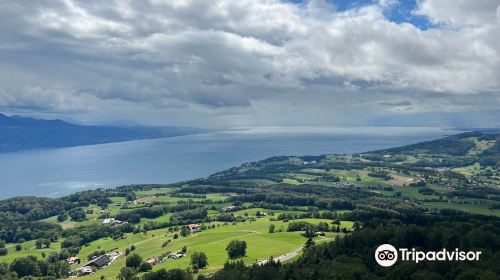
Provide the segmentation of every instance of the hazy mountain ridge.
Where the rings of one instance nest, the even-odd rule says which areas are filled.
[[[132,140],[168,137],[200,133],[203,129],[188,127],[164,126],[132,126],[128,127],[106,126],[88,126],[71,124],[60,120],[44,120],[32,118],[16,116],[7,116],[0,113],[0,152],[11,152],[32,149],[66,147],[128,141]]]
[[[374,153],[402,153],[413,154],[422,153],[439,154],[453,156],[467,156],[476,155],[480,157],[493,156],[499,156],[498,140],[500,139],[500,132],[493,130],[487,132],[479,131],[462,133],[435,140],[427,141],[404,146],[375,151]]]

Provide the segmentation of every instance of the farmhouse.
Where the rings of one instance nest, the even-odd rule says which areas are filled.
[[[267,216],[266,215],[266,213],[258,211],[256,213],[256,217],[259,218]]]
[[[71,257],[67,259],[67,263],[70,265],[76,264],[76,263],[80,264],[81,261],[80,258],[76,257]]]
[[[172,259],[178,259],[183,257],[185,255],[181,253],[177,253],[173,252],[174,253],[170,253],[168,257]]]
[[[193,232],[198,231],[201,229],[201,225],[197,224],[189,224],[188,227],[190,230],[191,231]]]
[[[106,255],[103,255],[93,259],[88,263],[84,266],[88,266],[97,268],[101,268],[109,264],[112,260],[111,256],[108,254],[104,254]]]
[[[101,223],[105,224],[114,226],[112,225],[119,225],[124,223],[123,221],[112,218],[107,218]]]
[[[160,261],[158,257],[154,256],[150,258],[146,261],[146,262],[152,265],[156,265]]]
[[[113,218],[107,218],[101,223],[106,224],[113,224],[115,221],[115,219]]]
[[[226,206],[221,209],[222,212],[230,212],[237,207],[233,205],[230,206]]]
[[[77,271],[77,275],[80,276],[88,275],[92,273],[93,271],[93,269],[92,268],[88,266],[86,266],[79,268]]]

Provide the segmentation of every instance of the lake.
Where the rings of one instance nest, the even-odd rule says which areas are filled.
[[[310,128],[298,127],[292,128],[268,127],[266,128],[242,128],[205,134],[87,146],[29,151],[0,154],[0,199],[16,196],[34,195],[56,197],[91,188],[110,187],[128,184],[151,183],[170,183],[207,176],[216,172],[250,161],[255,161],[278,155],[316,155],[332,153],[352,153],[398,146],[437,138],[459,132],[440,128],[387,128],[367,127],[345,128]]]

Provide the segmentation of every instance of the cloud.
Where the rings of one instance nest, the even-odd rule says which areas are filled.
[[[82,113],[87,112],[89,108],[87,108],[74,96],[66,94],[68,93],[63,89],[32,87],[25,87],[14,93],[0,89],[0,108],[9,108],[10,110],[21,111],[31,111],[46,112],[46,111],[71,114],[76,113]]]
[[[475,1],[461,0],[426,0],[424,1],[419,1],[417,11],[416,9],[415,14],[424,15],[428,17],[432,22],[440,24],[448,24],[456,26],[481,26],[487,24],[497,24],[500,18],[497,11],[500,7],[500,3],[496,0],[484,0],[479,2]]]
[[[408,106],[412,105],[412,103],[407,101],[402,101],[398,102],[381,102],[378,104],[385,106]]]
[[[26,110],[51,112],[56,115],[74,113],[96,120],[107,118],[123,119],[123,115],[146,122],[198,125],[241,125],[295,123],[363,124],[382,114],[454,111],[473,112],[500,105],[500,9],[497,1],[418,1],[413,13],[426,18],[437,26],[425,30],[406,22],[396,23],[386,18],[385,11],[397,8],[398,1],[380,1],[339,10],[333,1],[316,0],[298,4],[275,0],[208,1],[194,0],[107,1],[45,0],[39,1],[7,2],[0,5],[0,107],[4,110]]]

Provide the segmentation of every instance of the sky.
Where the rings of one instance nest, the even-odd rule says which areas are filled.
[[[130,123],[208,127],[301,126],[427,126],[460,127],[500,127],[500,0],[354,0],[292,0],[151,0],[147,1],[43,0],[9,1],[0,0],[0,112],[51,119],[56,118],[87,124]]]

